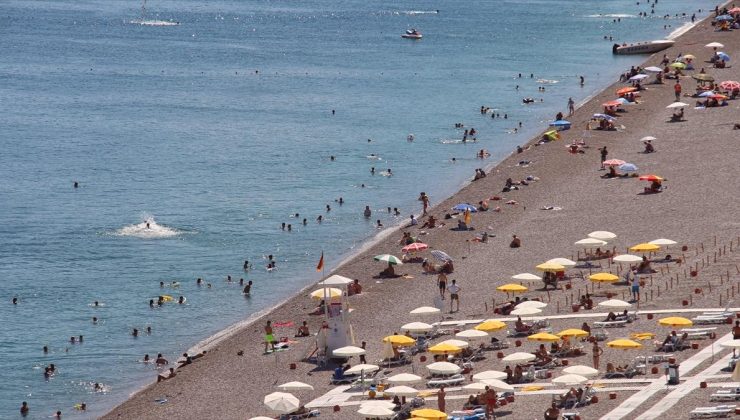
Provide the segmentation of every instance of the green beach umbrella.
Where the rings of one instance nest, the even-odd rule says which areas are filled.
[[[391,265],[403,265],[403,263],[400,258],[397,257],[389,254],[381,254],[383,255],[378,255],[374,257],[374,260],[379,261],[386,262]]]
[[[682,69],[680,70],[686,69],[687,65],[685,63],[679,62],[675,62],[670,64],[670,67],[673,68],[678,69]]]

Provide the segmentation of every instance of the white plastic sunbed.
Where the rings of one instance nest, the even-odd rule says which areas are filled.
[[[729,315],[719,314],[716,315],[700,315],[693,318],[692,317],[692,321],[696,324],[723,324],[727,322]]]
[[[707,407],[698,407],[690,412],[690,418],[704,418],[727,417],[735,412],[736,405],[719,405],[721,406]]]
[[[705,328],[688,328],[680,330],[680,334],[687,333],[690,340],[710,338],[715,333],[716,327],[707,327]]]
[[[740,397],[740,387],[736,388],[718,390],[710,396],[710,401],[737,401]]]
[[[428,387],[433,387],[450,386],[462,384],[465,380],[465,377],[461,374],[458,374],[447,377],[438,377],[434,378],[427,382]]]

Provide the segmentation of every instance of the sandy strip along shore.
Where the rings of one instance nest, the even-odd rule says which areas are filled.
[[[501,162],[486,178],[473,182],[431,211],[439,220],[458,202],[474,203],[498,195],[502,201],[490,201],[491,207],[501,206],[501,210],[473,214],[474,232],[451,231],[452,224],[428,230],[419,239],[436,249],[442,249],[456,259],[455,273],[449,276],[461,285],[461,311],[447,316],[454,319],[495,317],[490,306],[506,297],[494,288],[509,281],[511,274],[534,271],[534,266],[552,257],[574,257],[577,249],[573,243],[595,230],[609,230],[620,235],[613,243],[622,254],[632,244],[666,237],[688,246],[688,250],[672,249],[674,256],[683,254],[688,263],[659,270],[643,289],[642,309],[678,308],[684,299],[699,307],[723,307],[735,293],[740,294],[740,258],[737,252],[740,229],[740,179],[737,172],[739,131],[733,131],[733,124],[740,121],[740,101],[730,101],[730,106],[694,111],[695,98],[682,98],[688,104],[685,122],[667,123],[671,111],[664,108],[674,100],[672,80],[663,85],[648,85],[638,105],[628,106],[616,124],[625,128],[614,132],[588,131],[586,154],[569,154],[564,146],[581,136],[591,115],[602,111],[601,103],[615,98],[614,90],[627,85],[616,83],[581,107],[571,119],[574,127],[559,141],[532,147]],[[312,340],[305,339],[278,357],[262,355],[263,320],[300,322],[306,318],[313,333],[323,318],[307,315],[316,303],[304,296],[296,296],[267,315],[214,346],[203,359],[178,370],[177,378],[149,386],[103,417],[108,419],[209,418],[238,419],[271,414],[262,404],[262,398],[280,383],[297,380],[313,384],[315,391],[295,393],[305,403],[329,391],[331,371],[298,361]],[[422,274],[420,264],[407,264],[396,269],[413,277],[379,281],[371,278],[384,267],[371,258],[380,253],[400,254],[400,231],[368,249],[336,272],[361,281],[363,294],[349,298],[356,341],[368,341],[368,363],[381,357],[381,338],[414,319],[407,313],[416,306],[431,305],[437,292],[435,277]],[[703,45],[718,40],[733,58],[740,57],[740,39],[735,32],[717,32],[705,21],[679,38],[667,54],[674,58],[679,52],[695,54],[697,70],[702,66],[719,81],[740,79],[740,68],[712,69],[706,61],[712,52]],[[666,190],[660,194],[640,195],[647,183],[633,179],[600,179],[599,148],[608,146],[609,156],[637,164],[641,174],[653,173],[666,177]],[[501,412],[511,418],[541,417],[550,396],[522,397]],[[575,280],[572,289],[551,292],[545,314],[565,313],[572,295],[583,293],[589,281]],[[627,328],[609,332],[612,339],[637,331],[652,331],[662,338],[669,330],[645,318]],[[580,411],[589,418],[607,413],[630,395],[625,391],[615,400],[605,399]],[[540,178],[517,191],[501,193],[506,178],[520,180],[530,175]],[[606,349],[602,361],[628,362],[636,353]],[[702,402],[688,396],[669,409],[671,413],[684,413]],[[487,360],[476,363],[476,370],[503,369],[503,365],[489,352]],[[640,137],[655,135],[657,153],[643,155]],[[323,408],[321,418],[359,418],[350,407],[336,414]],[[604,285],[594,290],[598,295],[613,290],[620,299],[627,286]],[[483,231],[496,235],[486,245],[469,240]],[[689,76],[681,79],[684,94],[693,92],[696,84]],[[571,320],[555,320],[553,329],[580,326]],[[514,250],[507,245],[514,233],[522,239],[522,247]],[[548,294],[533,288],[526,296],[548,299]],[[645,65],[659,65],[663,52],[649,58]],[[590,355],[571,360],[571,364],[590,364]],[[461,407],[463,399],[448,402],[448,412]],[[687,265],[699,267],[697,277],[687,276]],[[293,336],[294,328],[276,331],[276,336]],[[678,355],[679,361],[697,352],[690,349]],[[730,326],[719,326],[717,336],[727,334]],[[536,345],[524,342],[523,351],[533,351]],[[412,371],[410,366],[393,369],[393,373]],[[526,167],[516,166],[522,159],[532,162]],[[561,210],[540,210],[545,206],[558,206]],[[419,228],[408,229],[415,236],[422,235]],[[425,373],[417,355],[416,369]],[[167,398],[165,405],[153,402],[158,398]],[[297,362],[297,369],[289,370],[290,362]],[[617,271],[603,260],[606,270]],[[514,199],[518,205],[503,204]],[[471,105],[471,120],[476,111]]]

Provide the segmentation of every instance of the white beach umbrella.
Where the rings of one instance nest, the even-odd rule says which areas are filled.
[[[567,268],[568,267],[572,267],[576,265],[577,264],[576,262],[566,258],[554,258],[547,261],[546,262],[546,263],[553,264],[558,264],[563,266]]]
[[[467,329],[469,330],[464,330],[460,332],[455,335],[456,337],[468,340],[475,339],[485,339],[489,337],[489,335],[487,332],[473,329]]]
[[[435,327],[429,324],[421,322],[413,322],[403,325],[401,328],[402,331],[425,332],[430,331]]]
[[[516,352],[502,358],[502,361],[506,362],[519,363],[524,363],[532,361],[537,358],[534,354],[522,352]]]
[[[653,141],[657,140],[657,138],[653,136],[646,136],[640,139],[641,142],[649,141]]]
[[[650,66],[643,69],[646,71],[656,73],[661,72],[664,70],[660,68],[655,66]]]
[[[642,80],[650,76],[646,75],[647,74],[637,74],[637,75],[630,77],[629,80]]]
[[[665,107],[668,109],[681,108],[689,106],[690,105],[682,102],[675,102]]]
[[[497,391],[514,391],[514,388],[510,385],[500,380],[496,379],[489,379],[480,381],[482,383]]]
[[[651,244],[663,246],[668,246],[677,244],[677,242],[669,239],[664,238],[660,238],[649,242]]]
[[[280,384],[276,387],[282,391],[296,391],[313,390],[314,388],[312,385],[296,381]]]
[[[740,349],[740,339],[735,339],[733,340],[726,341],[719,343],[721,345],[719,346],[731,348]]]
[[[400,386],[395,386],[384,390],[384,393],[389,395],[403,397],[413,397],[417,396],[419,392],[417,389],[407,386],[402,385]]]
[[[542,313],[542,310],[538,308],[532,307],[518,307],[521,305],[517,305],[515,309],[510,312],[510,314],[518,316],[522,316],[533,315]]]
[[[525,308],[532,308],[541,309],[548,306],[548,304],[541,301],[533,300],[527,300],[516,305],[516,309]]]
[[[370,373],[378,371],[381,368],[377,365],[371,364],[359,364],[352,367],[345,371],[345,374],[350,375],[365,373]]]
[[[393,409],[397,406],[392,401],[386,400],[381,400],[375,399],[377,400],[369,400],[361,401],[360,403],[360,407],[371,406],[376,406],[391,409]]]
[[[402,373],[391,376],[385,380],[392,384],[397,385],[414,383],[419,382],[423,380],[423,378],[417,375],[412,374],[408,373]]]
[[[427,306],[423,306],[410,311],[410,314],[415,315],[437,314],[438,314],[442,311],[438,308]]]
[[[552,379],[552,384],[569,385],[577,385],[582,384],[588,382],[589,379],[584,376],[575,374],[567,374]]]
[[[605,308],[609,308],[620,309],[628,308],[632,306],[631,304],[625,301],[617,299],[611,299],[606,301],[600,302],[597,306]]]
[[[642,261],[642,257],[636,255],[628,254],[621,254],[623,255],[618,255],[613,258],[613,261],[618,262],[627,262],[625,263],[633,262],[637,262]]]
[[[492,379],[496,379],[501,380],[507,378],[507,373],[502,371],[490,370],[480,372],[474,375],[473,376],[473,380],[480,381]]]
[[[359,347],[353,346],[346,346],[334,350],[332,353],[334,357],[347,357],[358,356],[366,354],[366,350]]]
[[[724,48],[724,44],[722,44],[718,42],[712,42],[710,43],[705,45],[705,47],[712,48]]]
[[[599,239],[593,238],[586,238],[575,242],[574,245],[576,245],[585,248],[601,247],[607,245],[607,242]]]
[[[393,417],[396,413],[392,410],[388,408],[380,406],[368,405],[369,406],[362,405],[357,413],[366,418],[388,418]]]
[[[563,373],[567,374],[571,374],[580,375],[585,377],[589,377],[594,376],[599,374],[598,370],[588,366],[582,365],[573,365],[575,366],[570,366],[564,369],[563,368]]]
[[[586,235],[590,238],[591,238],[597,239],[609,242],[608,241],[615,239],[617,235],[611,232],[607,231],[594,231]]]
[[[487,385],[481,382],[475,382],[473,383],[467,384],[463,386],[462,385],[462,389],[469,391],[484,391]]]
[[[462,370],[460,366],[449,362],[435,362],[426,366],[429,371],[434,374],[450,375],[459,373]]]
[[[542,277],[534,274],[528,273],[521,273],[515,275],[511,277],[513,280],[526,281],[541,281]]]
[[[283,414],[287,414],[297,410],[300,406],[300,401],[296,397],[289,393],[281,392],[274,392],[264,397],[263,403],[271,410]]]
[[[353,282],[353,280],[349,278],[343,276],[337,275],[333,275],[322,281],[317,284],[323,286],[345,286]]]
[[[461,348],[465,348],[469,347],[469,343],[468,342],[456,339],[449,339],[443,341],[438,344],[441,345],[450,345],[455,346]]]

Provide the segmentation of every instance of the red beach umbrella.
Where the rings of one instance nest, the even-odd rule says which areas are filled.
[[[640,176],[639,179],[639,180],[646,181],[662,181],[665,179],[661,177],[653,174],[649,174],[649,175]]]
[[[637,91],[637,88],[633,87],[625,87],[617,90],[616,93],[618,95],[622,95],[633,92]]]
[[[618,107],[622,105],[622,102],[616,100],[612,100],[602,104],[602,106],[609,107]]]
[[[616,159],[609,159],[611,160],[606,160],[602,163],[606,166],[619,166],[625,164],[626,162],[622,160]]]
[[[406,253],[409,252],[413,252],[426,250],[428,247],[428,245],[423,243],[412,243],[402,248],[402,252]]]
[[[740,82],[734,81],[723,81],[718,85],[721,89],[730,90],[740,89]]]

